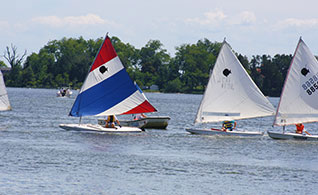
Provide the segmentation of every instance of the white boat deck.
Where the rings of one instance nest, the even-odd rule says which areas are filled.
[[[66,130],[77,131],[89,131],[93,132],[112,133],[138,133],[142,132],[142,130],[136,127],[127,127],[123,126],[121,127],[117,126],[114,128],[107,128],[100,125],[86,124],[60,124],[59,127]]]
[[[263,136],[264,133],[263,132],[259,132],[241,131],[225,131],[218,129],[198,129],[190,128],[185,130],[193,134],[209,135],[213,135],[230,136],[234,136],[251,137],[259,137]]]

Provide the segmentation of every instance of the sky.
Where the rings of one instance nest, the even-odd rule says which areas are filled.
[[[77,38],[81,36],[85,39],[96,39],[104,36],[108,31],[110,36],[115,36],[125,43],[129,43],[137,48],[145,46],[149,40],[160,40],[163,45],[170,55],[174,56],[177,47],[183,44],[195,44],[198,40],[206,38],[213,42],[222,42],[225,37],[227,41],[236,52],[248,56],[268,54],[272,56],[276,54],[294,54],[300,35],[314,55],[318,55],[318,0],[304,0],[300,1],[290,0],[196,0],[98,0],[9,0],[0,0],[0,56],[4,53],[6,46],[15,45],[21,55],[26,49],[29,56],[32,52],[36,53],[50,41],[65,38]],[[1,56],[0,60],[6,61]]]

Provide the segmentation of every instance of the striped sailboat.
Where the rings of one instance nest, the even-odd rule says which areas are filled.
[[[86,78],[76,99],[69,114],[71,116],[77,117],[90,116],[96,116],[119,115],[155,112],[157,111],[155,107],[151,105],[146,97],[138,86],[132,81],[120,60],[111,42],[110,38],[106,35],[105,39],[98,52]],[[79,124],[60,124],[60,127],[67,130],[114,132],[140,132],[140,128],[130,127],[124,127],[106,128],[99,125],[87,124],[81,124],[81,119]]]

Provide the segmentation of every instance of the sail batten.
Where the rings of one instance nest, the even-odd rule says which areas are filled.
[[[70,112],[70,116],[75,116],[77,117],[93,115],[99,116],[124,114],[128,113],[131,114],[151,112],[155,112],[156,110],[148,101],[140,89],[138,89],[129,76],[116,53],[111,43],[110,39],[107,35],[90,69],[88,76],[87,76]]]
[[[282,92],[280,99],[279,105],[277,109],[277,113],[274,121],[274,125],[278,126],[282,126],[295,124],[300,123],[317,122],[318,120],[318,61],[304,42],[301,38],[298,43],[291,63],[288,71]]]
[[[208,84],[202,99],[195,122],[200,123],[217,122],[227,120],[235,120],[253,118],[274,115],[275,111],[273,106],[258,88],[249,76],[235,55],[226,41],[224,41],[211,74],[209,80]]]

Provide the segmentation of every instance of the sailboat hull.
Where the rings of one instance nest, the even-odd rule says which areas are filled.
[[[59,127],[65,130],[76,131],[96,132],[107,133],[138,133],[142,132],[142,130],[136,127],[126,127],[122,126],[122,127],[117,126],[114,128],[106,128],[99,125],[87,124],[60,124]]]
[[[213,129],[187,129],[185,130],[192,134],[209,135],[213,135],[230,136],[247,137],[259,137],[263,136],[263,132],[258,132],[240,131],[224,131],[220,129],[216,129],[212,128]]]
[[[289,133],[280,133],[267,131],[269,132],[267,132],[269,136],[270,137],[274,139],[289,140],[303,140],[314,141],[318,141],[318,136],[316,135],[307,135],[303,134]]]

